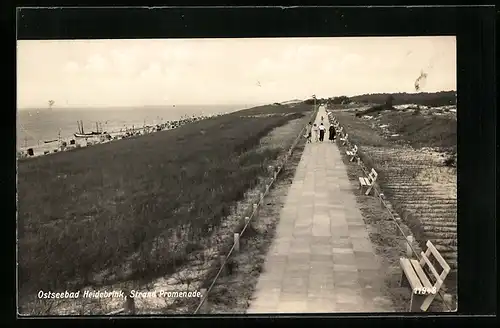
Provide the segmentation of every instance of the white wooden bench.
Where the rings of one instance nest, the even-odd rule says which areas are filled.
[[[361,192],[363,192],[363,188],[367,188],[365,195],[369,195],[378,176],[378,174],[373,167],[371,171],[368,176],[369,177],[359,177],[360,187]]]
[[[348,134],[344,134],[346,135],[342,137],[340,137],[341,142],[342,140],[342,145],[346,145],[348,141]]]
[[[348,156],[351,156],[350,161],[350,162],[354,161],[354,160],[358,154],[358,149],[357,145],[353,145],[355,146],[350,150],[347,150],[346,153]]]
[[[429,307],[436,296],[450,271],[450,267],[430,240],[426,242],[427,250],[421,253],[421,261],[407,258],[400,258],[400,265],[402,269],[401,287],[411,287],[411,297],[410,312],[425,312]],[[438,273],[435,267],[430,260],[431,253],[442,269],[441,273]],[[428,267],[429,274],[424,271],[424,267]],[[432,284],[431,280],[435,281]]]

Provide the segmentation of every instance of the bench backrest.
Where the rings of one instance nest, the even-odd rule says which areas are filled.
[[[371,183],[375,182],[378,176],[378,173],[375,171],[376,170],[372,168],[372,169],[369,175],[368,176],[369,180],[370,178]]]
[[[430,240],[426,242],[427,249],[425,252],[421,252],[421,259],[419,263],[423,270],[426,266],[434,277],[435,282],[433,286],[438,290],[439,290],[450,270],[450,266],[448,264],[438,251]],[[431,261],[431,254],[442,269],[440,273],[436,270],[435,265]]]

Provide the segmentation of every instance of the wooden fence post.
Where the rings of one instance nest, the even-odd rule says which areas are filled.
[[[240,234],[238,233],[234,233],[234,250],[237,252],[241,251],[240,250],[240,244],[239,240],[240,238]]]
[[[127,314],[135,314],[136,311],[134,299],[131,295],[130,291],[126,290],[124,292],[125,295],[124,310]]]
[[[379,193],[379,199],[381,207],[383,205],[383,201],[385,197],[383,193]]]
[[[407,258],[411,259],[412,257],[412,249],[411,244],[413,241],[413,236],[407,236],[406,251]]]

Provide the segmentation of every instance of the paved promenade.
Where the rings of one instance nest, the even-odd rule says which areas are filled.
[[[375,254],[355,198],[354,191],[350,182],[337,145],[328,141],[328,131],[323,142],[307,144],[297,169],[284,206],[281,212],[275,238],[267,257],[247,313],[321,313],[344,312],[385,312],[392,311],[392,304],[381,291],[384,278],[380,275],[378,259]],[[325,109],[321,107],[315,121],[319,125],[321,115],[328,129],[329,125]]]

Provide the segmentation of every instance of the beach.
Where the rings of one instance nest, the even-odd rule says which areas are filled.
[[[227,113],[251,107],[252,105],[241,105],[225,105],[161,106],[118,108],[85,108],[19,109],[17,115],[17,149],[21,150],[33,147],[40,151],[58,148],[59,131],[62,140],[71,140],[78,131],[77,121],[83,121],[85,133],[96,131],[96,122],[104,132],[118,132],[122,130],[147,126],[153,126],[186,117],[197,117],[202,115],[211,116],[215,114]],[[52,144],[43,142],[55,140]]]

